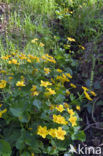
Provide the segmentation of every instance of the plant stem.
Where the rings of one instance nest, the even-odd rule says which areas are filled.
[[[90,79],[90,89],[92,89],[94,77],[94,72],[96,60],[95,55],[92,55],[92,67]]]

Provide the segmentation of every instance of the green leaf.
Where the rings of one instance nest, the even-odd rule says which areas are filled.
[[[7,153],[8,155],[9,156],[10,156],[11,152],[11,148],[9,143],[4,140],[1,139],[0,142],[0,154],[4,154],[2,155],[4,156],[5,153],[5,155],[6,156]]]
[[[47,153],[50,155],[57,155],[58,153],[58,151],[56,147],[52,147],[50,145],[47,149]]]
[[[19,120],[23,123],[28,123],[30,118],[29,114],[25,113],[27,114],[24,114],[20,116],[19,115]]]
[[[12,126],[14,125],[10,125],[10,126],[7,127],[9,128],[4,129],[4,134],[5,140],[11,144],[12,147],[16,142],[18,138],[20,135],[20,129],[17,127],[18,128],[14,127]]]
[[[10,108],[10,110],[13,115],[13,116],[18,117],[20,117],[22,114],[22,110],[19,108]]]
[[[20,137],[18,139],[16,143],[16,148],[22,150],[25,146],[24,142],[25,134],[26,133],[25,129],[22,128],[20,133]]]
[[[71,74],[72,76],[73,73],[71,69],[71,68],[68,67],[66,68],[65,69],[66,72]]]
[[[17,140],[16,144],[16,148],[20,150],[21,150],[25,147],[24,142],[24,140],[22,136]]]
[[[16,148],[20,150],[23,150],[27,144],[30,148],[31,146],[32,151],[37,152],[35,153],[40,153],[41,152],[39,148],[41,147],[41,143],[36,136],[32,135],[27,131],[24,129],[21,130],[21,135],[19,139],[17,140],[16,144]]]
[[[41,107],[41,101],[36,99],[33,101],[33,105],[37,107],[39,110]]]
[[[51,142],[52,146],[56,146],[56,144],[54,140],[51,140]]]
[[[78,133],[75,134],[74,132],[71,136],[72,140],[76,140],[85,141],[86,137],[84,132],[79,130]]]
[[[30,156],[30,153],[28,152],[24,152],[20,155],[23,156]]]
[[[11,154],[7,153],[3,153],[2,156],[11,156]]]
[[[76,97],[72,94],[70,94],[70,98],[72,102],[75,98]]]
[[[55,98],[55,102],[58,103],[60,103],[64,101],[65,98],[66,97],[60,94]]]

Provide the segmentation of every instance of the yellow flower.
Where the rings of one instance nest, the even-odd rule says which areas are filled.
[[[50,89],[52,88],[47,88],[48,92],[49,90],[49,95],[53,95],[56,94],[55,90]]]
[[[33,69],[32,74],[35,74],[35,72],[38,72],[38,69],[34,68],[36,69]]]
[[[68,39],[68,41],[72,42],[76,42],[74,41],[76,40],[70,37],[66,38]]]
[[[44,96],[46,96],[46,98],[49,98],[50,95],[49,92],[44,92]]]
[[[52,103],[50,106],[50,110],[56,109],[55,108],[55,107]]]
[[[65,108],[69,108],[69,107],[68,103],[64,102],[64,106]]]
[[[64,105],[58,105],[60,106],[56,106],[56,108],[59,112],[63,112],[65,110],[63,106]]]
[[[77,117],[75,116],[70,116],[69,120],[71,123],[73,127],[77,125],[77,122],[76,124],[77,120]]]
[[[17,60],[16,59],[13,59],[7,63],[11,64],[18,64]]]
[[[36,91],[37,88],[36,85],[32,85],[32,87],[30,91],[33,91],[31,92]]]
[[[36,43],[37,40],[38,42],[38,39],[36,38],[32,40],[31,43]]]
[[[14,73],[10,73],[10,75],[14,75]]]
[[[77,88],[76,85],[75,85],[72,83],[70,83],[70,86],[74,88]]]
[[[92,101],[92,99],[86,91],[84,91],[85,96],[88,100]]]
[[[53,59],[47,59],[47,61],[48,61],[55,64],[57,62]]]
[[[7,82],[5,80],[1,80],[0,83],[0,87],[1,89],[6,87]]]
[[[18,56],[21,60],[26,60],[27,58],[24,54],[20,54],[22,55]]]
[[[67,111],[71,116],[75,114],[76,113],[72,110],[74,109],[71,109],[67,108]]]
[[[36,58],[36,56],[33,56],[29,54],[28,56],[31,60],[35,60]]]
[[[94,91],[90,91],[90,93],[94,96],[96,96],[96,93]]]
[[[71,45],[67,44],[64,44],[64,48],[66,49],[70,49]]]
[[[83,86],[82,85],[82,89],[85,91],[88,91],[88,88],[87,88]]]
[[[44,60],[47,60],[47,57],[43,55],[41,58]]]
[[[32,61],[29,59],[27,59],[27,62],[31,63]]]
[[[30,128],[27,129],[30,130],[30,131],[34,129],[30,127]]]
[[[63,116],[59,115],[57,115],[53,114],[53,122],[60,124],[67,125],[68,123]]]
[[[0,111],[0,118],[2,118],[2,115],[7,112],[7,109],[3,109],[5,110]]]
[[[35,156],[35,154],[33,153],[31,153],[31,156]]]
[[[49,83],[51,82],[41,80],[41,82],[40,86],[42,86],[46,87],[52,85],[52,83]]]
[[[25,80],[24,76],[19,77],[23,80]]]
[[[72,14],[73,14],[73,11],[68,10],[69,13]]]
[[[69,78],[73,78],[72,77],[70,73],[66,73],[66,74]]]
[[[80,106],[76,106],[76,109],[80,111]]]
[[[65,81],[69,82],[70,81],[66,76],[65,74],[62,74],[63,79],[62,77],[62,79],[65,83]]]
[[[48,134],[54,138],[56,137],[56,131],[58,130],[54,129],[52,129],[52,128],[48,130]]]
[[[63,84],[65,81],[69,82],[70,81],[66,76],[65,74],[62,74],[62,76],[57,76],[56,79],[61,81]]]
[[[33,60],[36,60],[37,62],[40,62],[40,60],[39,57],[36,56],[33,56],[29,54],[28,56],[30,59],[27,59],[29,63],[30,62],[31,63]],[[30,60],[30,59],[32,59]],[[32,60],[32,61],[31,60]]]
[[[78,46],[83,50],[85,50],[85,47],[81,45]]]
[[[40,60],[39,57],[37,57],[35,58],[36,62],[38,62],[39,64]]]
[[[11,52],[11,55],[15,56],[16,54],[17,53]]]
[[[10,59],[9,58],[8,56],[2,56],[1,59],[6,60]]]
[[[12,61],[9,61],[8,64],[12,64]]]
[[[33,93],[30,95],[34,96],[38,96],[39,94],[39,92],[35,90],[38,88],[34,85],[33,85],[30,91]]]
[[[54,114],[53,115],[53,121],[56,122],[57,122],[57,120],[58,116]]]
[[[50,69],[48,68],[44,68],[44,70],[45,74],[49,74],[50,73]]]
[[[22,86],[20,87],[25,86],[23,79],[22,81],[17,81],[16,86]]]
[[[33,93],[32,91],[32,96],[38,96],[39,94],[39,92],[38,91],[34,91]]]
[[[41,41],[39,45],[40,47],[44,47],[44,45]]]
[[[53,57],[47,54],[45,54],[45,56],[51,59],[55,59]]]
[[[49,62],[56,63],[55,59],[51,56],[47,54],[45,54],[45,55],[41,57],[44,61]]]
[[[9,80],[12,80],[13,78],[14,77],[9,77]]]
[[[70,95],[70,91],[68,90],[66,90],[66,95]]]
[[[52,78],[51,77],[51,82],[55,84],[55,80]]]
[[[0,73],[6,73],[6,71],[5,70],[1,70]]]
[[[65,13],[69,13],[72,14],[74,12],[72,11],[71,11],[67,8],[65,8],[64,11]],[[70,1],[71,1],[72,0],[70,0]]]
[[[61,69],[56,69],[56,71],[60,73],[63,72]]]
[[[43,126],[38,126],[37,134],[43,137],[44,138],[46,138],[47,134],[48,136],[48,131],[46,126],[42,127]]]
[[[61,76],[57,76],[56,79],[57,80],[61,80],[62,77]]]
[[[60,140],[64,140],[66,138],[64,136],[66,135],[66,131],[64,131],[61,127],[57,127],[59,128],[56,130],[56,138]]]

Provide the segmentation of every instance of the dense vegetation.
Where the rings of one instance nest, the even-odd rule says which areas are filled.
[[[103,106],[102,108],[103,100],[103,51],[103,4],[102,0],[3,0],[0,4],[0,156],[47,156],[51,155],[58,156],[63,156],[66,154],[72,156],[73,154],[69,152],[70,145],[76,146],[79,142],[83,147],[86,143],[89,146],[97,146],[101,145],[103,138],[102,129],[103,131]]]

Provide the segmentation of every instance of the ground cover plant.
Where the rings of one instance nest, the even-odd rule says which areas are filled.
[[[78,124],[79,118],[77,112],[73,110],[71,105],[69,106],[65,98],[71,92],[64,87],[64,82],[69,82],[71,87],[76,88],[76,86],[70,82],[71,77],[70,73],[65,73],[60,69],[56,68],[56,63],[55,59],[51,56],[47,54],[45,54],[39,57],[30,54],[26,55],[22,53],[12,53],[2,57],[3,63],[3,70],[1,70],[2,75],[2,79],[0,82],[0,88],[4,90],[2,91],[4,104],[1,104],[1,117],[5,120],[4,127],[7,125],[9,128],[9,133],[6,129],[2,132],[8,142],[10,142],[12,149],[15,143],[17,149],[18,149],[20,154],[25,155],[30,155],[30,153],[46,153],[50,155],[57,155],[61,151],[65,151],[69,143],[78,138],[79,134],[79,139],[83,140],[83,135],[84,135],[82,131],[78,131],[80,128]],[[1,154],[6,152],[10,154],[10,149],[8,144],[7,152],[1,149]],[[74,98],[71,96],[71,102],[72,104]],[[77,110],[81,109],[79,105],[77,105]],[[32,43],[36,42],[37,39],[33,39]],[[5,145],[7,142],[4,142]],[[43,42],[41,45],[43,46]]]
[[[103,27],[102,13],[103,5],[102,0],[97,1],[87,0],[81,1],[83,0],[34,0],[3,0],[0,4],[0,156],[45,156],[53,155],[56,156],[71,156],[75,154],[69,152],[70,148],[70,144],[74,146],[77,151],[77,144],[92,146],[102,146],[102,131],[103,127],[102,123],[103,111],[102,107],[103,99],[102,93],[103,81],[103,77],[101,74],[103,71],[102,37]]]
[[[72,87],[75,91],[76,87],[77,89],[76,85],[71,82],[72,77],[70,73],[65,73],[62,69],[58,69],[56,64],[56,60],[51,56],[49,54],[45,54],[37,56],[29,54],[26,54],[18,52],[12,52],[1,57],[2,63],[2,71],[1,69],[2,78],[0,82],[0,87],[2,90],[3,102],[0,107],[1,107],[0,113],[2,118],[1,122],[5,121],[1,131],[6,141],[1,139],[1,143],[4,141],[4,147],[6,146],[9,148],[5,151],[1,147],[1,154],[6,152],[10,154],[11,152],[10,147],[13,148],[14,143],[17,149],[18,149],[20,154],[25,155],[25,154],[30,155],[30,153],[46,153],[49,155],[58,155],[60,151],[67,151],[68,144],[72,143],[73,140],[78,140],[78,139],[83,141],[85,137],[84,133],[80,129],[78,122],[80,119],[76,110],[80,110],[80,104],[83,98],[83,94],[81,95],[77,91],[77,96],[72,93],[73,92]],[[92,99],[88,93],[88,89],[86,87],[82,87],[82,88],[87,99],[91,101]],[[39,42],[37,38],[31,41],[35,44]],[[96,96],[94,92],[90,91],[91,96]],[[65,88],[65,82],[68,83],[68,89]],[[70,96],[70,100],[68,105],[68,99],[65,98]],[[44,44],[40,42],[40,47],[44,46]],[[9,133],[5,127],[6,125],[9,129]],[[75,106],[75,110],[72,109],[73,105]],[[6,145],[8,141],[9,142],[8,146]]]

